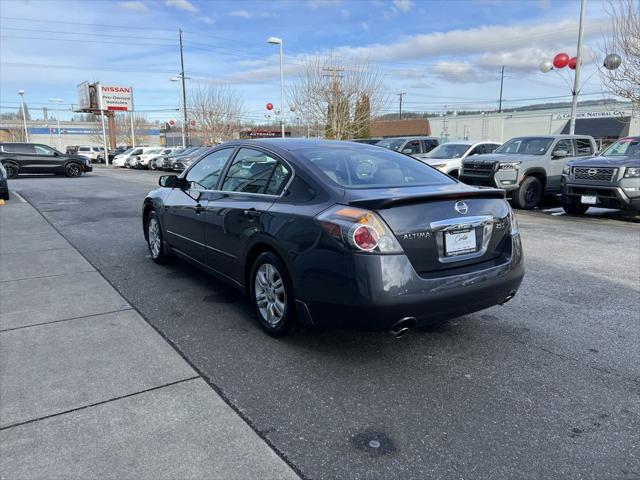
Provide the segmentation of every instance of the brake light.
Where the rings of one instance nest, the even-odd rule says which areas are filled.
[[[389,228],[377,214],[367,210],[336,205],[320,214],[317,219],[324,230],[335,240],[346,248],[362,252],[379,253],[402,253],[402,248]]]

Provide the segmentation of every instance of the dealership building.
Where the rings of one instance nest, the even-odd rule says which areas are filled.
[[[451,141],[464,139],[481,140],[490,140],[502,142],[514,137],[530,135],[553,135],[569,133],[570,109],[564,107],[539,110],[505,112],[501,113],[489,112],[467,115],[453,113],[436,117],[429,117],[431,135],[438,137],[443,141]],[[605,146],[622,137],[632,135],[640,135],[640,112],[632,110],[631,104],[616,103],[614,108],[605,106],[582,107],[577,110],[575,134],[593,135],[600,147]]]

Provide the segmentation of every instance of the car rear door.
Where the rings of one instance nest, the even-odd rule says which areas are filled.
[[[215,188],[222,170],[234,148],[228,148],[216,151],[202,159],[189,170],[186,175],[184,188],[173,188],[165,200],[165,211],[163,216],[169,244],[180,252],[201,263],[206,264],[205,238],[204,221],[205,217],[204,213],[210,198],[209,191]]]
[[[241,283],[242,277],[240,269],[242,264],[241,256],[245,250],[247,242],[252,235],[264,229],[264,223],[268,221],[268,211],[280,193],[291,171],[287,164],[271,153],[257,148],[240,147],[226,171],[224,179],[220,184],[220,189],[207,203],[205,232],[207,251],[207,262],[212,268]]]

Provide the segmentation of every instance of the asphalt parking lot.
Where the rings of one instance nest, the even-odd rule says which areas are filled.
[[[21,177],[8,185],[29,201],[224,397],[275,450],[308,479],[533,478],[640,479],[640,223],[630,216],[600,211],[584,218],[562,216],[552,203],[545,211],[518,212],[528,272],[519,293],[509,304],[415,331],[399,340],[385,334],[303,329],[280,341],[266,336],[258,327],[248,302],[236,291],[181,261],[164,268],[149,260],[141,226],[140,209],[145,193],[156,185],[158,172],[100,169],[74,180],[62,177]]]

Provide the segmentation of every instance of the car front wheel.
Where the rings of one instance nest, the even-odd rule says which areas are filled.
[[[582,204],[578,202],[574,199],[568,196],[562,195],[561,202],[562,207],[564,211],[568,214],[573,215],[582,215],[586,213],[590,206]]]
[[[526,177],[522,182],[520,186],[513,194],[513,203],[518,208],[527,210],[536,207],[542,199],[543,193],[543,189],[542,184],[538,178],[534,177]]]
[[[82,167],[77,163],[73,162],[68,164],[67,164],[65,168],[65,175],[68,177],[78,177],[82,175]]]
[[[277,255],[271,252],[264,252],[258,257],[253,266],[251,274],[251,297],[256,310],[261,327],[270,335],[277,337],[282,337],[290,331],[295,321],[295,301],[289,275],[283,262]]]
[[[153,261],[159,264],[164,264],[168,262],[169,256],[165,251],[163,247],[163,236],[158,217],[155,211],[151,211],[148,215],[146,224],[147,242],[151,257]]]

